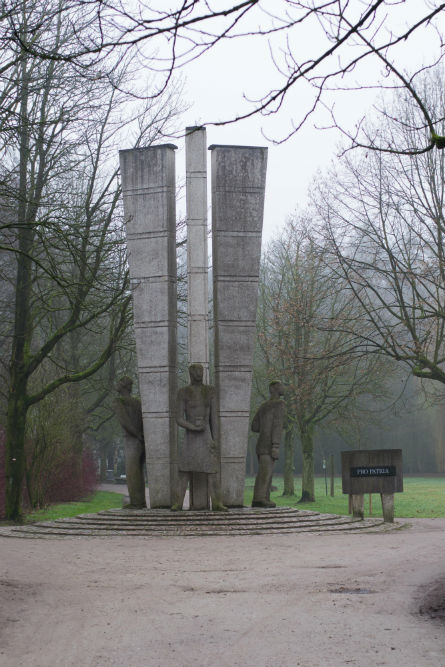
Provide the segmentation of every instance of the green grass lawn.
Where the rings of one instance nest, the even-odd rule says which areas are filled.
[[[123,495],[119,493],[101,491],[97,491],[85,500],[74,502],[70,502],[52,505],[46,509],[36,511],[29,513],[25,516],[25,522],[28,523],[39,521],[47,521],[75,516],[79,514],[90,513],[94,513],[103,510],[122,507]]]
[[[418,517],[429,518],[445,516],[445,479],[438,477],[404,477],[404,492],[395,494],[395,517]],[[295,477],[295,496],[283,496],[283,478],[275,476],[273,480],[273,485],[277,486],[278,490],[271,493],[271,498],[278,506],[288,506],[323,512],[344,515],[348,515],[348,496],[341,493],[341,477],[335,477],[335,497],[326,496],[325,483],[324,477],[315,477],[315,491],[316,503],[297,504],[301,494],[301,477]],[[246,486],[244,500],[245,505],[251,505],[253,492],[254,478],[248,477],[246,481]],[[372,494],[372,516],[382,516],[381,500],[379,494]],[[369,496],[365,494],[365,516],[370,516],[369,509]],[[328,478],[328,495],[330,490]]]
[[[445,482],[443,478],[437,477],[404,477],[404,492],[395,494],[395,517],[418,517],[429,518],[445,516],[444,498]],[[296,496],[282,496],[283,482],[281,477],[274,476],[273,484],[279,488],[271,493],[271,499],[279,506],[288,506],[334,514],[348,515],[348,496],[341,493],[341,478],[335,477],[335,497],[326,496],[324,477],[316,477],[315,482],[316,502],[298,505],[301,489],[301,477],[295,477]],[[92,513],[113,508],[122,507],[123,496],[119,493],[98,491],[84,501],[55,504],[46,509],[33,512],[26,515],[25,522],[47,521],[75,516],[79,514]],[[250,506],[253,493],[254,478],[248,477],[246,481],[244,504]],[[380,496],[373,493],[372,500],[372,516],[382,516]],[[369,509],[369,496],[365,495],[365,516],[370,516]]]

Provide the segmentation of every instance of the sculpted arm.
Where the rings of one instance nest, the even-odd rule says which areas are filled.
[[[283,426],[285,409],[285,405],[283,401],[280,401],[280,403],[275,409],[273,421],[272,432],[272,459],[279,459],[279,450],[281,441]]]
[[[260,427],[259,410],[258,410],[255,415],[252,421],[251,428],[252,431],[256,433],[259,433],[260,431]]]
[[[142,443],[144,443],[145,439],[144,440],[143,420],[141,402],[138,398],[137,401],[137,421],[136,419],[137,426],[138,436],[137,436]]]
[[[190,422],[185,418],[185,410],[186,404],[184,392],[181,390],[179,390],[177,395],[176,408],[176,423],[180,426],[187,430],[196,432],[204,430],[204,426],[197,426]]]
[[[126,404],[121,398],[118,398],[112,403],[119,422],[124,431],[143,442],[144,438],[143,437],[141,411],[140,402],[135,401],[136,405],[132,404],[129,400]]]
[[[212,437],[216,444],[218,444],[217,441],[218,426],[217,417],[217,408],[216,393],[217,392],[213,391],[210,402],[210,429]]]

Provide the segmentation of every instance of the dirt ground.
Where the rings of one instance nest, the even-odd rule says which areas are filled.
[[[404,528],[385,533],[353,533],[187,538],[72,538],[60,540],[1,538],[0,605],[0,666],[6,667],[329,667],[351,666],[356,667],[444,667],[444,634],[440,614],[432,613],[438,597],[433,592],[444,578],[444,519],[437,519],[406,520]]]

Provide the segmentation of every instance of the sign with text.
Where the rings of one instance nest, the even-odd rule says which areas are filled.
[[[350,472],[350,477],[373,477],[396,476],[396,467],[392,465],[391,466],[373,467],[367,467],[363,466],[357,467],[351,467]]]
[[[351,494],[386,493],[403,492],[402,453],[402,449],[390,449],[388,450],[363,450],[345,451],[341,453],[342,459],[342,487],[343,493]]]

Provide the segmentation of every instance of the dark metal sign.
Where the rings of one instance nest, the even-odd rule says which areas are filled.
[[[342,492],[352,495],[374,493],[392,494],[403,491],[403,466],[401,449],[392,449],[388,450],[351,450],[342,452]]]
[[[366,466],[350,467],[350,476],[356,478],[381,477],[392,477],[396,476],[396,466],[392,465],[384,466]]]

